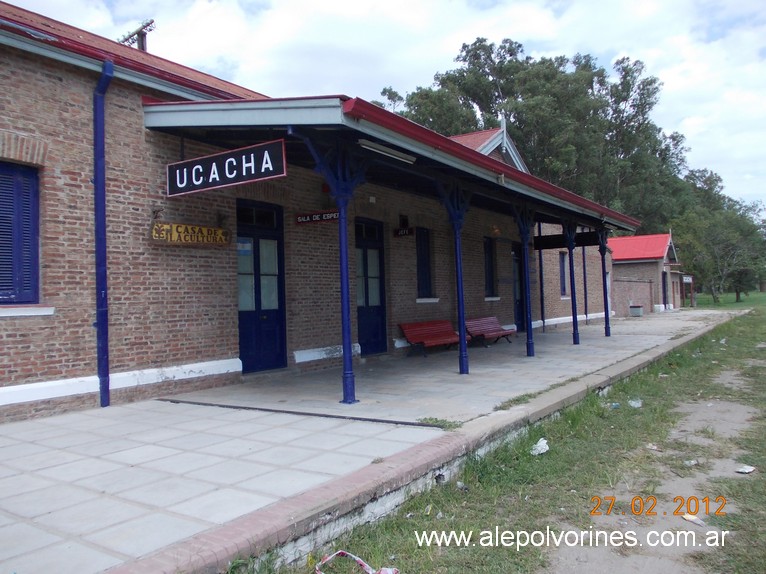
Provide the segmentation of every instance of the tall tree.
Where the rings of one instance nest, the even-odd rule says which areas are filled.
[[[485,38],[478,38],[470,44],[464,44],[456,58],[457,68],[435,74],[433,87],[421,88],[403,98],[390,87],[382,92],[394,111],[403,103],[402,115],[445,135],[453,135],[498,126],[501,115],[507,120],[507,128],[531,172],[535,175],[643,221],[637,233],[667,232],[673,221],[685,221],[683,216],[701,206],[737,212],[736,205],[723,194],[721,178],[707,170],[687,170],[685,136],[676,132],[667,134],[650,118],[659,100],[662,86],[658,79],[647,74],[643,62],[625,57],[616,61],[610,74],[590,55],[577,54],[570,59],[564,56],[535,59],[525,54],[523,45],[508,38],[496,45]],[[708,221],[703,215],[684,223],[688,227]]]
[[[672,221],[674,240],[685,269],[694,275],[698,284],[703,285],[717,303],[722,293],[728,290],[734,291],[738,302],[742,293],[754,288],[759,278],[766,276],[766,226],[762,217],[763,206],[758,203],[748,204],[734,200],[724,195],[721,177],[708,170],[693,170],[685,177],[692,190],[694,200],[684,213]]]

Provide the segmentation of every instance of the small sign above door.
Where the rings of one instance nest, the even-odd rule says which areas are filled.
[[[296,217],[296,224],[317,223],[339,220],[339,212],[336,208],[332,210],[328,210],[310,213],[298,214]]]

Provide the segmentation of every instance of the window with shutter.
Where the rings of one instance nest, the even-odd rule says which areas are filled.
[[[0,162],[0,304],[38,303],[38,269],[39,257],[38,234],[38,178],[36,169],[25,166]]]
[[[560,291],[562,297],[567,296],[567,285],[568,263],[568,256],[567,252],[559,252],[559,259]]]

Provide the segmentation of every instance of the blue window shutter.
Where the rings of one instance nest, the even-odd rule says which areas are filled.
[[[13,179],[4,172],[0,163],[0,302],[5,302],[12,297],[15,290],[14,271],[14,227],[15,199]]]
[[[0,163],[0,304],[38,303],[39,248],[38,243],[38,182],[36,170],[23,166]]]

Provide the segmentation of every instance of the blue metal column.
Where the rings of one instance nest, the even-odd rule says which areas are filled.
[[[587,276],[586,249],[585,245],[580,248],[582,252],[583,282],[584,304],[584,310],[586,325],[590,324],[589,323],[588,297]]]
[[[94,152],[94,207],[96,306],[97,367],[100,395],[100,407],[110,406],[109,328],[107,246],[106,195],[105,97],[114,73],[113,62],[105,61],[102,67],[102,73],[93,94],[94,134],[93,148]]]
[[[546,328],[545,319],[545,299],[544,290],[543,249],[538,250],[539,281],[540,303],[540,310],[542,326],[542,332],[544,333]],[[538,237],[542,237],[542,231],[541,224],[539,221],[537,226],[538,232]]]
[[[342,403],[351,404],[359,401],[355,397],[355,377],[353,372],[351,323],[349,278],[348,269],[349,262],[348,249],[347,211],[348,203],[352,196],[355,184],[345,181],[337,181],[334,185],[330,184],[331,196],[335,199],[339,212],[338,226],[341,294],[342,341],[343,357],[343,371],[342,380],[343,394]]]
[[[608,337],[611,335],[610,324],[610,313],[608,295],[608,289],[606,267],[606,255],[607,249],[608,229],[598,229],[599,247],[599,252],[601,256],[602,282],[605,317],[605,336]]]
[[[570,287],[573,327],[573,344],[580,345],[577,313],[576,287],[575,282],[574,256],[576,229],[576,224],[569,222],[563,222],[562,225],[564,237],[567,244],[569,265]]]
[[[527,356],[531,357],[535,355],[532,328],[531,305],[531,294],[529,272],[529,245],[530,237],[534,224],[534,218],[532,213],[525,209],[518,209],[514,208],[522,246],[522,265],[524,272],[525,325],[526,331],[526,344]]]
[[[436,185],[448,212],[453,229],[455,257],[456,288],[458,312],[459,354],[459,374],[469,374],[469,366],[466,337],[462,258],[461,232],[464,221],[464,216],[469,206],[469,197],[457,185],[454,181],[449,183],[449,190],[445,190],[443,184],[437,181]]]
[[[301,137],[313,156],[316,163],[316,171],[322,174],[330,189],[330,195],[335,200],[339,212],[338,225],[341,301],[343,369],[342,380],[343,394],[342,403],[351,404],[358,402],[355,396],[355,378],[353,370],[349,276],[348,270],[349,266],[348,244],[347,213],[348,204],[356,187],[364,183],[366,164],[362,161],[355,161],[348,149],[336,142],[335,147],[323,156],[319,154],[313,142],[307,137],[299,135],[290,127],[287,133]]]

